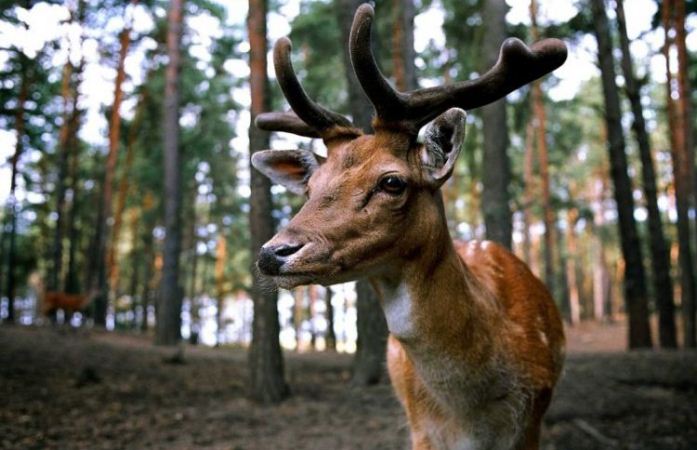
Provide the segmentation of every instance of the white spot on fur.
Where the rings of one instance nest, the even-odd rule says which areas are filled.
[[[539,330],[539,337],[542,343],[547,346],[548,344],[549,346],[549,341],[546,334],[543,330]]]
[[[384,311],[389,331],[395,336],[399,338],[406,338],[412,336],[414,332],[414,326],[412,316],[412,301],[405,283],[402,282],[394,288],[388,287],[384,287]]]

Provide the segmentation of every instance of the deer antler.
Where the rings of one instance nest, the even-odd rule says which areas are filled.
[[[363,4],[356,10],[350,36],[350,55],[354,70],[363,89],[373,104],[377,114],[376,126],[397,126],[405,128],[414,134],[418,133],[419,128],[443,112],[452,107],[472,109],[494,102],[516,89],[556,69],[565,61],[567,54],[566,46],[562,41],[555,39],[546,39],[536,43],[530,49],[518,39],[510,38],[503,43],[497,63],[487,72],[476,80],[459,82],[455,84],[403,92],[396,91],[382,74],[375,61],[370,44],[374,10],[369,4]]]
[[[361,133],[346,117],[329,110],[314,102],[303,89],[295,73],[290,58],[291,42],[287,37],[282,37],[274,44],[274,65],[277,79],[286,98],[294,112],[283,112],[263,113],[257,116],[255,123],[259,128],[271,131],[284,131],[308,137],[321,137],[326,139],[339,134],[361,135]]]

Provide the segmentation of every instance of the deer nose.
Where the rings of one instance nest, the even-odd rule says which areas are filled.
[[[295,243],[291,244],[283,244],[271,246],[265,246],[261,248],[257,264],[262,273],[266,275],[279,275],[280,269],[290,256],[298,252],[304,245],[303,243]]]

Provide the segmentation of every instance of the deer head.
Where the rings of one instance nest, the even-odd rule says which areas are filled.
[[[542,40],[530,48],[515,38],[503,42],[497,64],[477,80],[401,93],[392,88],[377,66],[370,47],[373,8],[365,3],[356,11],[350,37],[349,50],[354,70],[361,85],[375,109],[374,134],[366,135],[346,118],[313,102],[300,85],[290,62],[291,42],[286,38],[279,39],[274,46],[274,64],[278,82],[294,112],[263,113],[256,117],[256,126],[271,131],[284,131],[303,136],[322,138],[327,148],[327,158],[322,158],[306,150],[268,150],[255,153],[252,157],[254,167],[292,192],[307,196],[307,201],[288,226],[263,246],[259,255],[258,266],[262,273],[273,277],[280,286],[288,288],[307,283],[331,284],[369,276],[399,276],[401,263],[426,250],[437,260],[439,243],[449,242],[439,187],[451,176],[465,133],[465,110],[483,106],[550,72],[562,64],[566,57],[566,46],[557,39]],[[417,136],[425,124],[424,142],[418,143]]]

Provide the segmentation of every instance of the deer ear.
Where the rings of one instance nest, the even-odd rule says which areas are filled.
[[[296,150],[266,150],[255,152],[252,156],[251,160],[252,164],[257,170],[271,179],[274,183],[282,185],[292,192],[301,195],[305,193],[307,181],[315,170],[320,166],[317,158],[311,151],[298,149]]]
[[[439,116],[426,126],[424,137],[424,143],[421,149],[421,161],[425,179],[438,188],[449,178],[452,173],[465,136],[466,112],[458,108],[451,108]]]

